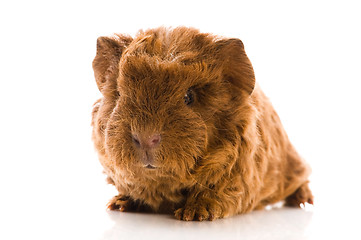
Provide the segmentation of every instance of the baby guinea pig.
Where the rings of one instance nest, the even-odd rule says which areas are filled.
[[[94,105],[92,114],[93,140],[101,163],[108,178],[108,182],[115,186],[119,194],[109,201],[108,208],[112,210],[172,213],[180,220],[212,220],[252,211],[283,200],[287,205],[294,206],[313,202],[313,197],[308,185],[310,168],[298,154],[290,142],[278,116],[267,98],[255,82],[255,74],[240,39],[232,38],[224,38],[186,27],[170,28],[163,27],[140,32],[133,38],[127,35],[117,34],[111,37],[99,37],[97,41],[97,50],[93,65],[96,82],[102,96]]]

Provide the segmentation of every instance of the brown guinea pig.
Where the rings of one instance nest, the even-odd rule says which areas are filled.
[[[232,38],[224,38],[210,34],[200,33],[197,29],[183,27],[173,28],[161,28],[139,31],[135,38],[117,33],[111,37],[100,37],[97,41],[97,52],[93,64],[96,82],[103,96],[94,105],[92,116],[93,138],[100,160],[110,183],[115,185],[119,193],[108,204],[109,209],[118,209],[122,211],[146,211],[168,213],[174,213],[176,218],[183,220],[210,220],[248,212],[254,209],[261,209],[267,205],[284,200],[287,205],[298,206],[307,202],[313,204],[313,197],[308,185],[309,167],[297,153],[290,142],[272,105],[255,82],[254,72],[240,39]]]

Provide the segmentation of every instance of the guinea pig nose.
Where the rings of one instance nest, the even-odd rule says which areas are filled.
[[[160,134],[147,135],[145,134],[132,134],[132,139],[134,143],[137,147],[144,148],[153,148],[158,146],[161,140],[161,138]]]
[[[160,143],[161,139],[161,138],[160,134],[155,134],[151,136],[150,136],[148,140],[148,146],[151,147],[155,147]]]

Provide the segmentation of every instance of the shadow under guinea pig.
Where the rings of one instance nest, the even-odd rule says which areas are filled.
[[[268,210],[255,211],[250,213],[236,216],[211,222],[191,222],[177,221],[173,216],[169,215],[138,213],[121,213],[113,211],[108,211],[108,216],[114,223],[112,228],[104,232],[102,239],[119,239],[119,237],[125,237],[128,239],[176,239],[180,238],[185,239],[213,239],[294,239],[295,235],[299,239],[306,239],[305,230],[311,221],[313,214],[312,212],[293,208],[285,207],[283,208],[275,208]]]

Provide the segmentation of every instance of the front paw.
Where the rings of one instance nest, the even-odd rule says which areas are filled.
[[[207,220],[211,221],[222,217],[222,211],[220,205],[215,200],[207,198],[199,198],[196,200],[187,202],[185,206],[175,211],[175,217],[180,220],[189,221],[202,221]]]
[[[122,212],[152,212],[153,210],[151,207],[145,204],[141,201],[139,200],[135,200],[128,196],[125,196],[120,194],[116,196],[115,196],[111,199],[107,205],[108,210],[118,210]]]
[[[131,199],[130,201],[129,197],[121,195],[117,195],[112,198],[107,205],[107,209],[112,210],[119,210],[123,212],[124,211],[128,211],[130,210],[130,206],[134,204],[131,204]]]

